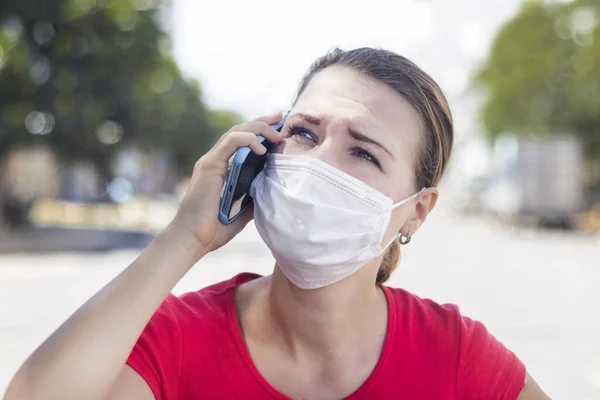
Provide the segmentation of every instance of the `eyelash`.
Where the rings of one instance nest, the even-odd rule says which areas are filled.
[[[289,128],[288,133],[288,137],[299,135],[301,131],[302,132],[308,133],[310,137],[310,139],[316,142],[316,139],[315,139],[313,134],[308,130],[298,125],[291,125]],[[307,137],[302,137],[305,138]]]
[[[354,153],[360,158],[375,165],[379,169],[383,171],[382,167],[380,163],[375,156],[374,157],[371,153],[364,149],[359,147],[356,147],[352,149]],[[310,136],[310,140],[316,141],[314,135],[308,130],[298,125],[291,125],[288,130],[288,134],[287,137],[290,137],[298,135],[302,132],[306,133]],[[307,136],[301,136],[302,138],[307,139]]]

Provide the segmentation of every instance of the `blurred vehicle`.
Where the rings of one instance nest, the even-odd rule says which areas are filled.
[[[519,215],[521,200],[521,191],[517,181],[512,177],[499,175],[490,179],[488,185],[484,191],[482,191],[480,199],[481,207],[484,212],[491,213],[503,221],[509,223],[516,223]]]
[[[517,163],[517,183],[521,193],[519,215],[526,217],[532,217],[539,224],[571,228],[577,215],[585,209],[585,190],[582,173],[583,157],[582,147],[579,141],[571,137],[540,140],[520,140]]]
[[[583,154],[581,143],[573,137],[566,136],[558,138],[526,138],[513,139],[513,153],[510,157],[500,156],[498,171],[489,178],[489,183],[481,193],[479,199],[482,211],[493,214],[508,222],[529,222],[539,226],[560,227],[566,229],[572,228],[576,219],[586,208],[586,193],[582,174]]]

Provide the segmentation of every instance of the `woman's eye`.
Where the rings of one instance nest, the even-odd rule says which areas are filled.
[[[296,136],[301,137],[299,138],[315,141],[315,140],[311,132],[303,128],[296,126],[291,126],[289,130],[289,137]]]
[[[368,161],[373,162],[373,158],[369,153],[365,152],[360,152],[359,155],[360,157],[366,159]]]
[[[377,159],[372,155],[368,152],[360,149],[356,149],[355,152],[356,156],[369,162],[376,166],[377,168],[381,169],[381,165]]]

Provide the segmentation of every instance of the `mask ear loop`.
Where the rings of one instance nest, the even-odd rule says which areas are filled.
[[[413,239],[409,231],[407,237],[403,237],[401,233],[399,233],[392,238],[389,242],[383,249],[387,249],[394,241],[399,239],[399,243],[402,245],[407,245]],[[396,203],[392,205],[392,210],[403,205],[415,198],[425,191],[428,188],[424,187],[422,189],[407,198]]]
[[[418,196],[427,189],[424,187],[422,189],[405,199],[393,204],[392,206],[392,210],[393,209],[397,208],[403,205],[412,200]]]
[[[382,246],[381,251],[378,252],[377,255],[378,256],[382,255],[389,247],[391,244],[399,238],[401,238],[401,234],[399,232],[398,234],[393,236],[386,244],[385,246]]]

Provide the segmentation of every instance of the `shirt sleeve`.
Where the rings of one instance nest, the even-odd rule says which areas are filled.
[[[152,317],[140,336],[126,362],[133,369],[147,382],[157,400],[176,400],[178,395],[181,366],[182,351],[181,346],[181,332],[175,311],[178,298],[173,295],[169,295]]]
[[[459,352],[457,379],[457,399],[464,400],[486,399],[493,400],[517,400],[525,385],[526,370],[524,365],[517,357],[492,335],[486,329],[482,323],[461,316],[460,327]]]

